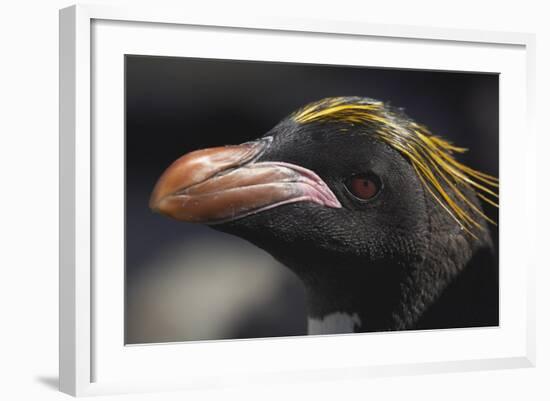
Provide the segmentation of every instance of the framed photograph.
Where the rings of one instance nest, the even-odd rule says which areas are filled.
[[[526,34],[375,25],[365,23],[205,15],[144,9],[117,9],[101,6],[74,6],[60,11],[60,390],[75,395],[205,388],[220,386],[533,366],[535,357],[533,270],[534,182],[532,115],[534,36]]]

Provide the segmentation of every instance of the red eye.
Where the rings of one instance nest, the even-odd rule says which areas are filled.
[[[380,182],[376,176],[370,175],[358,175],[351,178],[349,182],[348,187],[349,191],[356,197],[362,200],[368,200],[374,197],[379,191],[380,186]]]

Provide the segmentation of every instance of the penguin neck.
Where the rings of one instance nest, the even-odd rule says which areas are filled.
[[[276,243],[257,237],[249,240],[269,252],[272,256],[296,274],[304,284],[306,295],[309,334],[329,334],[402,330],[418,328],[431,328],[432,323],[424,323],[426,327],[418,325],[419,321],[471,259],[474,248],[491,243],[484,239],[474,247],[464,235],[439,235],[431,232],[431,236],[418,240],[411,248],[416,251],[396,259],[385,259],[377,261],[352,253],[324,251],[309,243],[283,241]]]
[[[372,265],[360,267],[355,266],[351,267],[342,264],[308,269],[304,269],[299,275],[305,285],[308,311],[308,334],[333,334],[414,329],[425,313],[446,290],[449,285],[464,267],[465,263],[448,260],[444,265],[438,260],[425,260],[416,262]]]
[[[395,313],[399,307],[401,283],[402,279],[399,273],[403,269],[391,266],[384,266],[368,269],[359,269],[333,265],[329,267],[318,267],[306,270],[314,273],[310,274],[306,273],[299,274],[305,286],[308,312],[308,334],[335,334],[374,331],[392,330],[402,326],[396,319]]]
[[[463,285],[455,291],[454,302],[440,303],[443,294],[448,293],[450,284],[455,282],[468,265],[488,265],[488,261],[480,264],[475,256],[490,253],[490,238],[484,238],[474,246],[462,236],[443,236],[430,241],[431,252],[404,260],[387,260],[379,262],[366,261],[362,258],[345,257],[341,255],[337,257],[316,258],[316,265],[290,267],[298,274],[305,286],[308,311],[308,324],[309,334],[328,334],[401,330],[421,328],[437,328],[438,324],[446,314],[456,315],[452,310],[452,305],[462,305],[472,292],[462,290],[472,285]],[[431,318],[436,302],[438,317]],[[466,315],[465,326],[471,326]],[[484,253],[477,252],[483,246]],[[436,255],[445,255],[444,259]]]

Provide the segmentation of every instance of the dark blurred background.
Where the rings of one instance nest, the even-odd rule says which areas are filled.
[[[437,134],[471,150],[460,159],[473,167],[498,176],[498,74],[444,72],[280,63],[160,57],[127,55],[126,63],[126,344],[297,335],[306,334],[306,315],[303,289],[295,276],[264,252],[238,238],[214,231],[205,226],[183,223],[152,213],[148,207],[148,199],[156,181],[167,166],[184,153],[206,147],[239,143],[258,138],[291,112],[309,102],[330,96],[367,96],[404,108],[408,115]],[[498,216],[495,208],[486,208],[488,215],[496,220]],[[492,228],[494,239],[498,245],[497,230]]]

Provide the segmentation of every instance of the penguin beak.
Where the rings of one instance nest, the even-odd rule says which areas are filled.
[[[327,207],[340,208],[341,204],[323,180],[311,170],[293,164],[281,162],[257,161],[271,144],[272,138],[266,137],[257,141],[244,143],[240,145],[210,148],[191,152],[177,159],[162,175],[156,184],[150,200],[150,207],[155,211],[181,221],[212,224],[227,222],[282,205],[297,202],[311,202]]]

